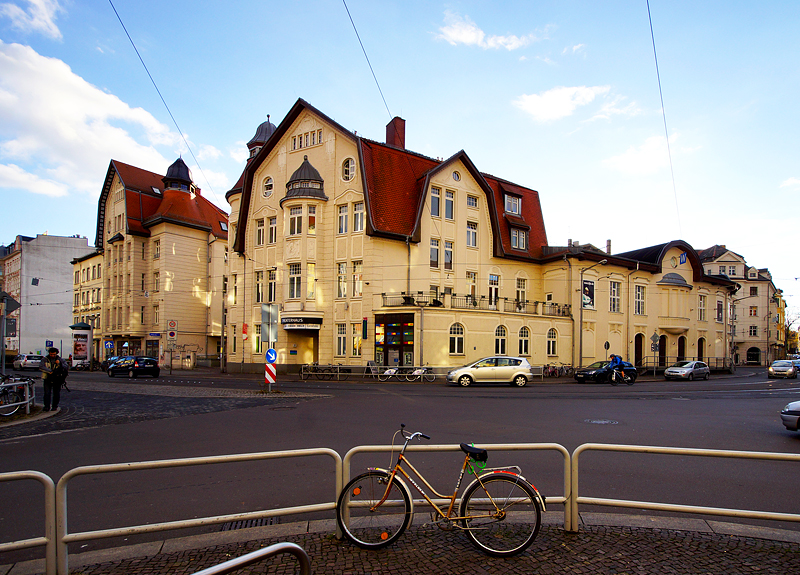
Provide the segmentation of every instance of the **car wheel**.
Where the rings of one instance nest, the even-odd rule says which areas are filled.
[[[705,380],[709,380],[710,378],[710,373],[706,373],[704,377]]]
[[[693,373],[690,373],[688,376],[688,380],[691,381],[695,380],[694,379],[694,377]]]
[[[467,387],[467,386],[471,385],[472,381],[470,377],[467,375],[462,375],[458,380],[459,385],[463,387]]]
[[[160,374],[160,370],[158,370],[154,372],[153,376],[154,378],[158,378]]]
[[[133,377],[134,379],[136,375],[133,369],[130,369],[128,372],[128,377],[132,379]]]
[[[518,387],[522,387],[526,386],[527,382],[527,378],[523,375],[519,375],[514,378],[512,384]]]
[[[113,372],[110,368],[107,372],[109,377],[114,377]]]

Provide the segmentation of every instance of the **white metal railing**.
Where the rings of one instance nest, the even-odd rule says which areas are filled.
[[[26,414],[30,414],[31,407],[35,402],[35,390],[33,380],[26,378],[19,378],[15,376],[9,376],[10,378],[4,383],[0,383],[0,388],[12,387],[16,388],[24,386],[24,396],[22,401],[13,403],[5,404],[4,407],[10,407],[18,405],[25,405]]]
[[[356,446],[348,451],[343,459],[334,450],[323,448],[242,454],[78,467],[65,473],[55,486],[48,476],[36,471],[0,473],[0,481],[35,479],[45,486],[45,536],[0,544],[0,552],[46,545],[47,575],[66,575],[68,571],[67,545],[73,542],[227,522],[320,511],[334,510],[341,489],[350,479],[351,461],[355,454],[399,451],[399,447],[386,445]],[[326,455],[332,457],[335,463],[335,492],[332,502],[152,524],[69,534],[67,527],[67,486],[72,479],[84,475],[226,463],[309,456]],[[608,451],[761,460],[800,462],[800,454],[761,452],[587,443],[576,448],[571,455],[562,445],[553,443],[482,444],[481,447],[494,451],[519,451],[552,450],[560,452],[563,456],[564,496],[547,496],[547,503],[561,503],[565,504],[564,527],[566,531],[577,532],[579,527],[578,506],[582,504],[761,519],[800,522],[800,514],[756,511],[579,496],[579,458],[585,451]],[[453,452],[461,450],[459,445],[409,445],[407,452]],[[208,571],[201,574],[223,573],[228,571]],[[428,504],[423,500],[415,500],[415,504]],[[443,501],[432,499],[438,504]]]
[[[0,482],[20,480],[35,480],[40,482],[44,488],[45,530],[44,536],[0,544],[0,552],[43,546],[46,546],[46,571],[48,575],[56,572],[56,547],[55,528],[56,520],[55,497],[55,484],[49,476],[37,471],[19,471],[15,472],[0,473]]]
[[[315,448],[283,451],[202,457],[142,462],[85,466],[72,469],[62,476],[56,486],[55,498],[56,518],[56,563],[58,575],[69,575],[67,544],[74,542],[191,527],[228,522],[335,509],[336,500],[341,489],[342,465],[339,453],[327,448]],[[327,455],[333,458],[335,463],[335,494],[333,502],[292,507],[174,521],[127,527],[75,533],[69,533],[67,526],[67,487],[69,482],[76,477],[84,475],[167,468],[263,460],[267,459],[301,457],[315,455]]]
[[[587,443],[576,448],[572,455],[572,496],[569,504],[572,525],[577,532],[578,507],[579,503],[619,507],[724,516],[800,522],[800,514],[779,513],[708,507],[702,506],[659,503],[579,496],[579,456],[586,451],[605,451],[681,455],[726,458],[790,461],[800,462],[800,454],[789,454],[770,452],[759,452],[686,448]],[[567,526],[565,521],[565,530],[572,531]]]

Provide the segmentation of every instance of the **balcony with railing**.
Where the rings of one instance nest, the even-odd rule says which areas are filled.
[[[525,300],[519,300],[512,298],[490,298],[486,296],[480,296],[449,294],[440,294],[435,296],[427,292],[401,292],[397,293],[382,293],[382,307],[423,307],[470,310],[497,311],[512,313],[558,317],[571,317],[571,305],[565,304]]]

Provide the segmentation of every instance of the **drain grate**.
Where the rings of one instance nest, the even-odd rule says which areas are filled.
[[[270,410],[290,410],[295,409],[298,407],[294,405],[278,405],[280,406],[275,406],[270,408]]]
[[[267,518],[263,518],[230,522],[224,523],[222,525],[221,531],[229,531],[255,527],[274,525],[280,524],[280,517],[269,517]]]
[[[603,425],[617,425],[618,423],[617,421],[608,419],[588,419],[583,421],[586,422],[584,423]]]

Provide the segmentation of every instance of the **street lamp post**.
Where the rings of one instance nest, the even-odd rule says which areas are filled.
[[[580,287],[579,285],[580,299],[579,324],[579,350],[578,367],[583,367],[583,311],[584,307],[583,302],[583,280],[585,272],[599,265],[606,265],[608,262],[607,258],[600,261],[586,268],[582,268],[580,272]]]

